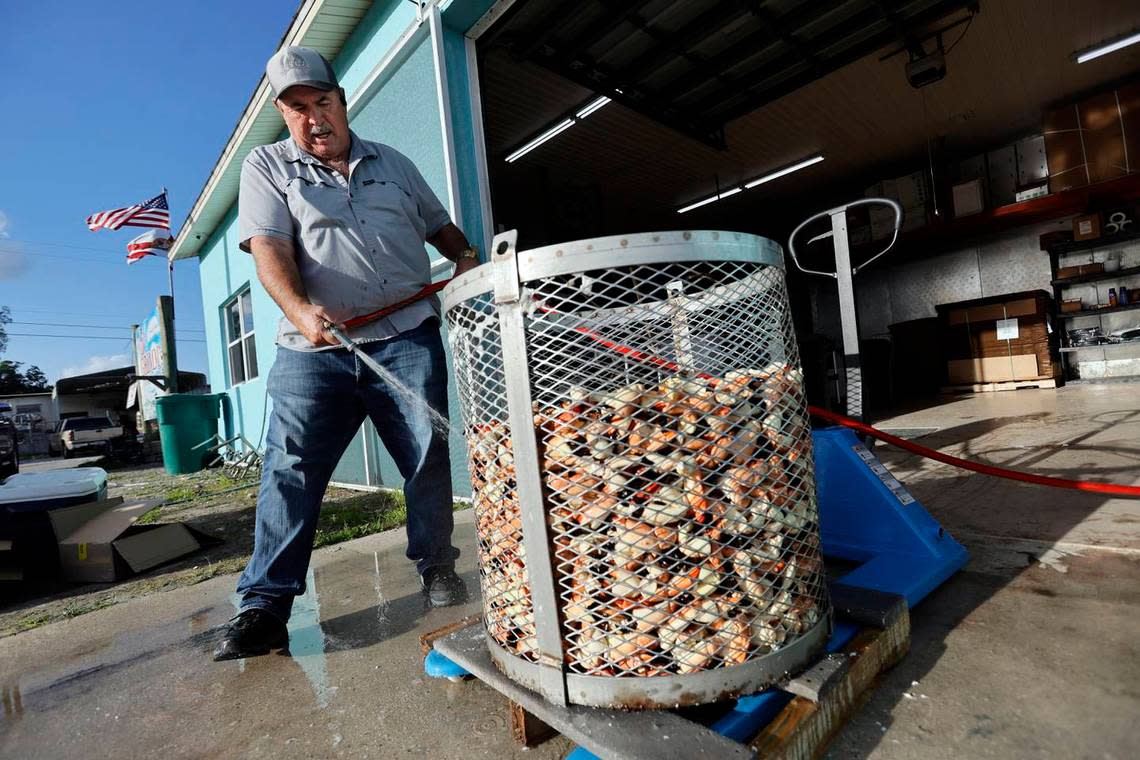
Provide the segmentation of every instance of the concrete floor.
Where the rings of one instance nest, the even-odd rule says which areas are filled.
[[[233,613],[232,576],[142,598],[6,639],[0,645],[0,757],[75,758],[396,757],[471,758],[560,757],[570,746],[560,739],[524,753],[510,744],[502,700],[479,684],[424,681],[416,637],[476,608],[425,611],[398,532],[369,537],[316,552],[309,593],[294,608],[291,655],[215,664],[208,659],[215,628]],[[890,673],[828,751],[833,758],[1050,757],[1133,758],[1140,739],[1140,502],[1050,490],[966,474],[881,448],[877,451],[935,516],[972,551],[971,564],[912,611],[913,639],[911,653]],[[882,422],[886,428],[928,429],[920,442],[981,460],[1062,476],[1140,483],[1140,385],[1104,385],[971,396]],[[475,586],[470,512],[461,514],[456,538],[464,549],[461,572]]]

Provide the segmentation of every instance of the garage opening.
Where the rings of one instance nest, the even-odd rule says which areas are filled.
[[[520,249],[604,235],[680,229],[719,229],[759,234],[786,245],[788,234],[804,217],[866,196],[891,197],[904,211],[898,243],[856,279],[856,307],[868,410],[897,406],[945,389],[1028,381],[1060,383],[1108,375],[1140,375],[1140,344],[1119,338],[1140,314],[1120,302],[1119,290],[1140,287],[1140,248],[1114,252],[1072,230],[1080,217],[1096,215],[1104,245],[1121,243],[1102,228],[1116,212],[1129,228],[1140,187],[1133,165],[1140,160],[1140,89],[1130,78],[1140,65],[1140,45],[1078,63],[1079,56],[1133,29],[1137,16],[1130,2],[1043,5],[1027,0],[993,3],[946,1],[645,0],[621,2],[516,1],[476,40],[494,229],[518,229]],[[812,402],[833,408],[845,405],[839,305],[834,280],[805,277],[790,267],[789,286]],[[846,218],[855,263],[884,248],[895,228],[887,208],[860,207]],[[1134,280],[1072,281],[1071,267],[1100,262]],[[831,246],[819,243],[809,251],[813,262],[830,269]],[[1021,327],[1010,338],[1010,318]]]

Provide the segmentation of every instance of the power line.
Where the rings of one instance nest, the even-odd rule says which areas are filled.
[[[137,319],[139,315],[127,315],[118,313],[66,311],[54,309],[41,309],[27,308],[22,307],[13,307],[14,311],[58,315],[63,315],[89,317]]]
[[[52,247],[58,247],[97,252],[104,253],[119,253],[119,251],[113,251],[109,249],[96,248],[71,244],[13,238],[4,238],[8,241],[17,242]]]
[[[38,253],[34,253],[23,251],[0,248],[0,254],[25,255],[29,260],[44,259],[51,259],[95,264],[110,265],[121,265],[122,262],[93,258],[72,257]],[[125,260],[125,252],[122,254]]]
[[[114,326],[47,322],[35,322],[14,320],[9,323],[12,324],[42,326],[73,327],[99,329],[110,329],[130,331],[130,327],[126,327],[118,325]],[[175,329],[187,332],[200,332],[205,333],[204,329],[198,330],[191,328],[183,328],[179,327]]]
[[[68,335],[40,334],[36,333],[23,333],[7,332],[8,337],[40,337],[70,339],[79,339],[83,340],[92,339],[115,340],[129,344],[131,339],[118,336]],[[176,342],[187,342],[206,343],[207,341],[203,338],[176,338]]]

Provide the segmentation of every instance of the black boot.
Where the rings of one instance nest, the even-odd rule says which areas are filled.
[[[464,603],[467,599],[467,591],[464,582],[452,568],[428,568],[421,577],[422,587],[432,607],[444,607]]]
[[[220,661],[268,654],[272,650],[286,647],[288,643],[288,633],[285,623],[269,612],[255,608],[244,610],[228,622],[223,631],[223,635],[213,653],[213,660]]]

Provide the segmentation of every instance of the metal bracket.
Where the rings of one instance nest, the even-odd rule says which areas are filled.
[[[142,380],[150,382],[161,390],[166,390],[167,380],[166,376],[152,376],[146,375],[142,376],[138,375],[130,375],[129,378],[132,382]]]
[[[499,322],[509,422],[512,433],[517,490],[522,526],[522,538],[536,629],[535,634],[540,670],[539,692],[553,704],[566,705],[568,701],[551,542],[546,517],[540,461],[532,408],[523,307],[515,247],[518,232],[513,230],[494,237],[491,261],[495,301]]]
[[[494,301],[497,305],[516,303],[520,300],[521,290],[516,254],[516,248],[518,233],[516,229],[498,234],[493,238],[491,260],[493,277]]]

